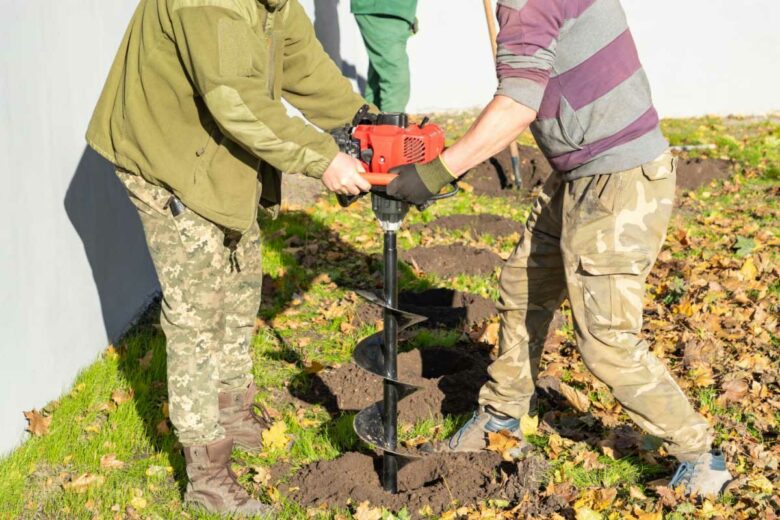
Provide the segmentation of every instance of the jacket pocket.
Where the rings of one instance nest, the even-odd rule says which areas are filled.
[[[653,256],[644,250],[636,252],[610,252],[579,255],[579,278],[582,285],[582,304],[584,308],[585,326],[591,335],[607,345],[620,345],[619,336],[625,333],[638,333],[641,329],[643,305],[644,283]]]
[[[565,97],[561,97],[559,111],[558,122],[563,140],[570,146],[576,150],[582,150],[585,134],[574,110],[568,102]]]

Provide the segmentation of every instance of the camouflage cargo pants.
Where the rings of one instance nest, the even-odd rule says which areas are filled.
[[[169,403],[170,417],[181,443],[186,446],[201,445],[224,437],[224,431],[219,424],[218,392],[244,389],[252,380],[251,340],[260,302],[262,279],[260,230],[256,222],[245,235],[231,234],[186,208],[175,218],[168,206],[171,193],[147,182],[138,176],[118,171],[118,175],[127,188],[132,202],[138,210],[163,292],[161,323],[166,339]]]
[[[645,280],[662,246],[672,209],[676,180],[676,160],[668,153],[644,166],[620,173],[583,178],[565,183],[558,174],[551,177],[533,208],[520,242],[504,266],[500,280],[500,302],[501,328],[498,359],[489,368],[490,379],[480,392],[480,404],[518,418],[528,412],[547,331],[555,311],[567,294],[571,305],[577,343],[584,363],[595,376],[607,385],[632,419],[647,432],[664,440],[668,451],[682,459],[709,449],[712,440],[709,425],[692,407],[665,367],[649,350],[649,345],[638,336],[641,329]]]

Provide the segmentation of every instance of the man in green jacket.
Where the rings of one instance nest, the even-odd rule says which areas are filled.
[[[320,179],[330,191],[354,195],[371,187],[359,174],[360,163],[339,151],[334,139],[298,118],[288,117],[282,98],[297,108],[310,122],[326,131],[348,123],[365,101],[354,92],[316,40],[312,25],[297,0],[141,0],[124,38],[86,134],[89,145],[114,164],[139,213],[163,292],[161,324],[166,336],[170,419],[184,448],[189,483],[184,500],[216,513],[270,514],[270,507],[250,497],[235,481],[229,466],[233,443],[249,450],[259,450],[264,423],[254,405],[251,344],[260,298],[262,273],[258,205],[275,215],[280,199],[280,171],[302,173]]]
[[[416,29],[416,14],[417,0],[351,0],[351,12],[354,14],[369,56],[369,67],[365,97],[386,112],[404,112],[409,99],[410,93],[410,80],[409,61],[407,51],[407,41]]]

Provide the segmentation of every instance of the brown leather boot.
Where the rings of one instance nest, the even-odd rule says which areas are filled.
[[[253,381],[245,390],[233,392],[219,392],[219,408],[220,412],[219,423],[224,428],[226,436],[232,438],[237,445],[247,450],[255,452],[260,451],[262,447],[262,432],[270,426],[271,421],[259,405],[254,403],[254,398],[257,393],[257,387]]]
[[[233,439],[225,438],[206,445],[185,447],[184,452],[189,483],[184,498],[186,504],[203,509],[211,513],[228,514],[238,513],[248,515],[261,515],[267,518],[272,518],[274,512],[273,508],[254,499],[238,483],[235,475],[230,468],[230,460],[233,444]]]

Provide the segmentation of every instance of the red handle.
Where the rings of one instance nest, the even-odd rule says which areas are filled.
[[[360,174],[373,186],[386,186],[395,179],[399,175],[391,173],[378,173],[366,172]]]

